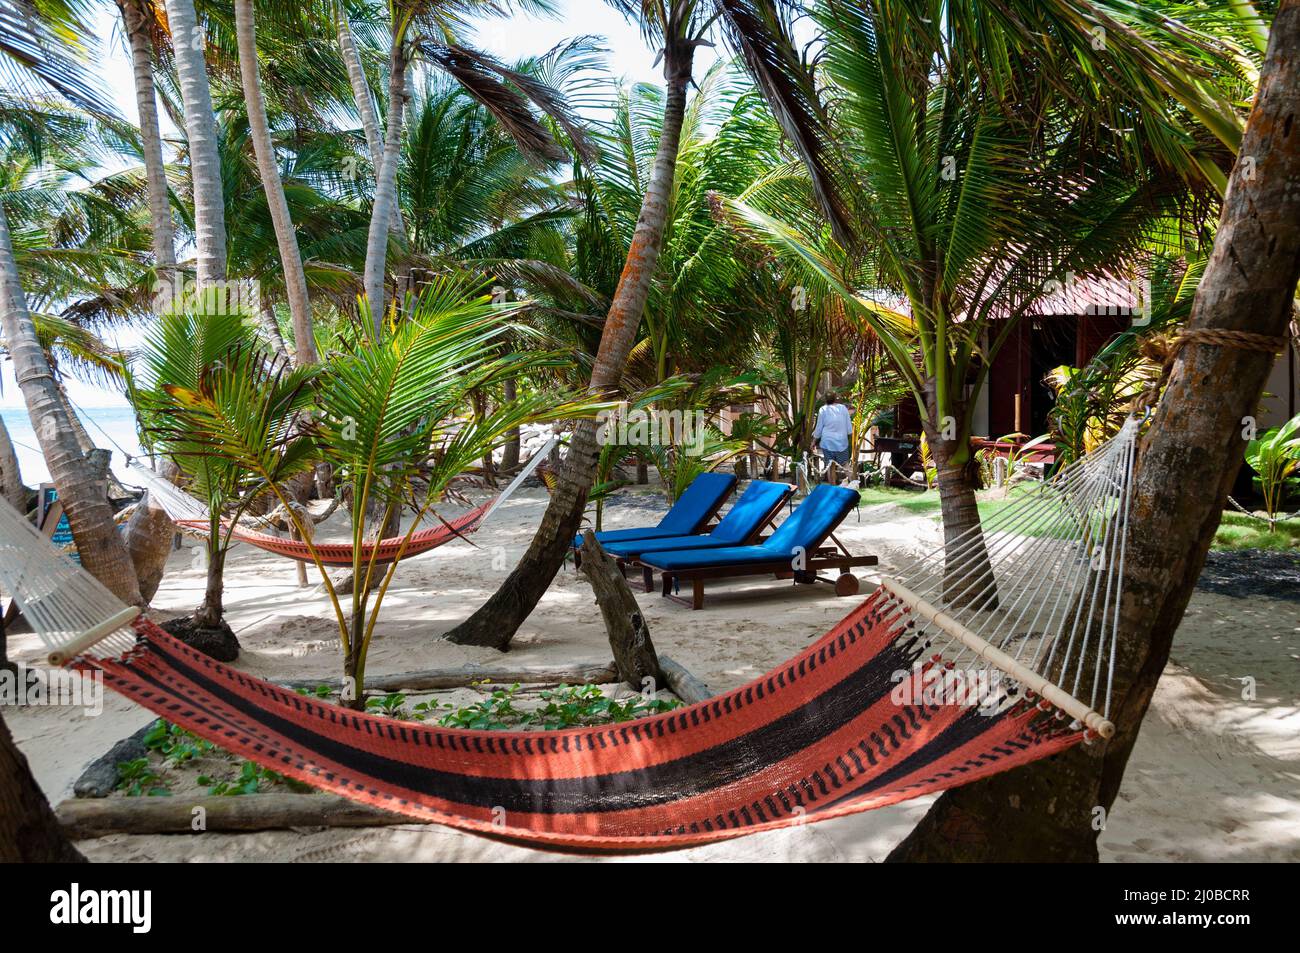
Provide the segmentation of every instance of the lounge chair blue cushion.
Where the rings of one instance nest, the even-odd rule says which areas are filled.
[[[858,492],[850,488],[821,484],[804,500],[769,539],[759,545],[715,548],[703,550],[658,550],[644,555],[643,562],[656,568],[672,570],[783,562],[788,561],[799,552],[808,552],[819,546],[860,500]]]
[[[735,474],[707,472],[697,476],[677,500],[657,526],[598,532],[596,538],[602,543],[691,535],[700,530],[734,488],[737,481]],[[574,546],[581,546],[582,538],[581,533],[575,537]]]
[[[755,480],[746,489],[710,534],[700,535],[642,538],[628,541],[606,540],[603,533],[597,536],[608,553],[626,559],[633,559],[645,552],[657,550],[687,550],[739,545],[754,535],[791,491],[787,484]]]

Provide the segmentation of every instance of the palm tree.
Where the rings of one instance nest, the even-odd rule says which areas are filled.
[[[86,567],[119,596],[133,602],[140,598],[127,551],[116,533],[104,488],[78,448],[26,304],[14,256],[6,212],[0,202],[0,325],[26,402],[51,473],[69,515],[69,522]],[[87,35],[76,20],[45,21],[36,6],[23,0],[0,0],[0,58],[67,98],[105,113],[109,112],[86,75],[68,39]],[[0,859],[7,861],[67,862],[84,860],[63,834],[49,804],[0,717]]]
[[[84,567],[126,603],[138,603],[141,597],[127,551],[115,529],[112,509],[106,495],[106,475],[83,453],[31,315],[21,281],[6,212],[0,202],[0,316],[7,348],[53,482],[58,488]],[[6,0],[0,7],[0,53],[71,101],[107,117],[111,112],[82,71],[78,60],[33,7],[18,0]],[[74,19],[55,23],[60,35],[76,37],[88,35]],[[39,130],[29,124],[24,133],[29,135]],[[38,137],[28,142],[38,148],[43,144]],[[34,102],[31,118],[40,114]]]
[[[1203,565],[1244,452],[1240,420],[1255,412],[1274,357],[1267,347],[1252,349],[1194,342],[1181,350],[1143,443],[1140,467],[1135,477],[1111,713],[1119,730],[1105,745],[1081,745],[1058,757],[945,793],[889,859],[903,861],[1097,861],[1097,816],[1113,807],[1144,716],[1168,659],[1171,644]],[[1300,146],[1291,121],[1300,109],[1300,0],[1282,0],[1273,23],[1258,89],[1241,144],[1241,158],[1232,171],[1212,254],[1193,304],[1188,329],[1243,331],[1272,339],[1281,351],[1300,277],[1300,222],[1288,200],[1300,175]]]
[[[131,57],[151,225],[155,268],[162,280],[169,280],[175,267],[175,237],[156,101],[156,89],[153,77],[155,17],[152,0],[117,0]]]
[[[390,35],[387,120],[371,215],[364,278],[365,293],[378,337],[385,311],[385,285],[390,234],[397,207],[396,184],[401,157],[402,130],[408,93],[408,68],[416,58],[450,76],[495,116],[526,157],[539,162],[556,162],[566,156],[548,129],[532,112],[533,105],[554,121],[574,142],[581,143],[584,137],[558,94],[531,76],[505,66],[483,52],[468,47],[456,39],[460,24],[473,13],[508,14],[513,7],[488,3],[483,0],[459,0],[450,4],[428,0],[389,0]]]
[[[658,264],[670,210],[695,53],[721,21],[732,44],[742,52],[746,64],[782,128],[813,169],[821,168],[823,144],[803,114],[819,109],[810,85],[797,75],[777,77],[770,66],[774,51],[793,55],[788,23],[779,13],[790,8],[784,3],[762,3],[757,10],[735,0],[649,0],[643,3],[611,0],[612,5],[640,24],[645,40],[659,49],[666,84],[662,120],[654,161],[640,187],[641,204],[624,263],[605,319],[589,382],[591,393],[606,394],[618,386],[645,312]],[[555,577],[581,520],[599,454],[595,423],[578,423],[548,508],[526,553],[495,594],[467,620],[449,634],[451,641],[504,648]]]
[[[1076,71],[1032,42],[1005,48],[997,13],[918,0],[901,6],[824,4],[817,13],[824,35],[826,98],[835,104],[828,120],[840,143],[835,155],[860,247],[839,248],[825,233],[762,211],[762,196],[731,204],[738,220],[806,272],[809,282],[834,295],[881,341],[912,390],[936,468],[946,537],[953,565],[981,559],[982,539],[967,532],[979,523],[969,440],[974,401],[1000,348],[1029,309],[1051,291],[1078,277],[1133,274],[1154,244],[1180,253],[1189,193],[1205,200],[1214,192],[1205,150],[1194,139],[1195,123],[1159,89],[1172,64],[1181,64],[1180,87],[1195,87],[1197,114],[1211,121],[1222,116],[1207,92],[1210,77],[1191,57],[1185,36],[1155,31],[1146,39],[1168,59],[1153,75],[1138,72],[1109,43],[1107,57],[1128,68],[1129,90],[1110,81],[1107,93],[1079,98],[1100,81],[1090,69]],[[902,295],[912,319],[901,326],[863,298],[864,286]],[[1051,9],[1033,19],[1063,46],[1083,46],[1073,23],[1054,20]],[[968,587],[945,595],[954,600],[986,589],[983,574],[973,573]],[[1017,79],[1008,90],[993,67],[1001,56]],[[1223,53],[1222,44],[1198,37],[1196,42]],[[768,210],[787,196],[779,191]]]
[[[196,276],[199,286],[210,286],[227,278],[226,227],[216,120],[205,58],[206,36],[198,20],[194,0],[165,0],[169,32],[182,97],[192,193],[196,255]]]
[[[196,391],[234,362],[248,376],[267,375],[275,379],[274,400],[268,398],[266,412],[244,422],[245,427],[261,427],[262,439],[268,443],[300,409],[305,373],[285,373],[253,331],[253,316],[244,311],[226,309],[224,297],[199,291],[176,300],[151,328],[138,355],[139,367],[132,375],[131,399],[143,424],[144,442],[176,465],[192,493],[207,503],[209,518],[205,547],[206,584],[203,601],[192,614],[195,626],[205,629],[219,629],[223,623],[224,566],[234,524],[255,498],[243,492],[250,476],[237,460],[212,453],[176,422],[184,411],[183,395]]]
[[[266,111],[258,62],[258,53],[252,0],[234,0],[234,11],[238,42],[238,59],[251,137],[259,171],[278,246],[293,331],[295,360],[300,364],[315,364],[317,358],[307,282],[294,225],[285,195]]]
[[[509,330],[508,318],[517,305],[495,305],[489,296],[470,294],[463,278],[430,281],[419,298],[404,303],[405,320],[391,323],[381,341],[370,337],[373,322],[362,310],[356,339],[319,369],[313,398],[320,410],[315,436],[290,439],[291,427],[266,428],[253,422],[275,418],[276,396],[286,392],[286,384],[274,366],[259,371],[237,356],[227,358],[193,388],[173,387],[175,433],[247,472],[248,494],[272,494],[282,502],[305,540],[311,540],[284,494],[283,483],[323,454],[349,484],[354,580],[350,606],[346,606],[312,549],[312,554],[332,601],[344,651],[348,703],[362,708],[366,658],[382,605],[402,555],[421,522],[457,475],[497,446],[509,429],[527,421],[549,421],[591,411],[586,405],[543,393],[497,408],[487,416],[465,418],[471,392],[527,368],[536,357],[491,358],[492,344]],[[366,556],[366,514],[373,506],[383,514],[380,525],[399,515],[406,505],[415,511],[396,559],[384,566],[376,549]]]

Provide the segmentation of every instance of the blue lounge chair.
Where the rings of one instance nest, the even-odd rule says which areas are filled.
[[[821,569],[840,569],[840,576],[833,581],[838,595],[852,595],[858,591],[858,579],[849,572],[852,567],[877,565],[877,556],[853,556],[833,537],[833,532],[859,501],[858,491],[848,488],[823,484],[817,486],[769,538],[761,544],[698,550],[659,550],[643,553],[639,560],[644,567],[662,572],[662,595],[672,598],[676,584],[690,579],[693,589],[691,604],[693,609],[703,608],[704,583],[705,579],[773,573],[779,578],[794,578],[796,583],[832,582],[818,574]],[[828,537],[836,544],[834,548],[822,548]]]
[[[738,546],[757,542],[762,533],[795,489],[792,485],[754,479],[710,533],[624,541],[601,542],[605,551],[616,559],[621,569],[638,562],[641,554],[661,550],[683,551]],[[652,572],[643,566],[645,591],[651,591],[653,583]]]
[[[596,539],[603,544],[655,538],[686,536],[701,532],[718,511],[737,483],[736,475],[711,472],[704,472],[695,478],[656,526],[596,532]],[[582,534],[574,538],[575,561],[580,564],[579,550],[582,543]]]

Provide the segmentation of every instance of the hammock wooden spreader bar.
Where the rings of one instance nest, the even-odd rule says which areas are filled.
[[[1029,694],[990,713],[971,704],[897,703],[891,696],[900,678],[918,659],[923,646],[906,632],[907,618],[878,593],[789,663],[731,692],[652,718],[603,727],[544,732],[508,732],[443,729],[360,713],[302,696],[220,664],[179,642],[145,619],[136,620],[139,644],[120,658],[80,657],[74,667],[102,672],[107,685],[143,706],[240,756],[317,787],[388,810],[466,830],[552,847],[623,850],[674,848],[873,809],[968,782],[1064,750],[1084,737],[1069,721],[1037,707]]]
[[[389,563],[401,552],[404,559],[417,556],[476,531],[545,459],[556,438],[553,437],[535,453],[507,487],[494,498],[453,519],[416,531],[407,543],[403,535],[362,543],[361,558],[367,562],[374,555],[377,564]],[[352,543],[304,542],[252,529],[242,524],[223,521],[223,525],[233,539],[274,554],[303,562],[311,562],[313,548],[321,563],[328,566],[353,566],[354,550]],[[206,534],[210,529],[209,515],[205,504],[145,467],[133,463],[131,469],[140,475],[153,498],[177,525],[195,533]]]

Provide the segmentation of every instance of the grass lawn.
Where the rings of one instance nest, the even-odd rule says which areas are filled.
[[[1266,522],[1234,511],[1225,511],[1221,524],[1216,533],[1212,548],[1221,550],[1258,549],[1289,551],[1300,551],[1300,519],[1280,521],[1273,532],[1269,532]],[[936,490],[921,491],[887,487],[873,486],[860,491],[861,505],[895,504],[909,512],[920,515],[933,513],[937,516],[941,504]],[[981,499],[978,504],[981,519],[986,521],[1013,503],[1021,493],[1032,491],[1033,484],[1014,489],[1009,497]]]
[[[1274,531],[1269,533],[1267,522],[1233,511],[1225,511],[1211,548],[1225,550],[1249,549],[1288,550],[1300,550],[1300,519],[1296,519],[1278,522]]]

